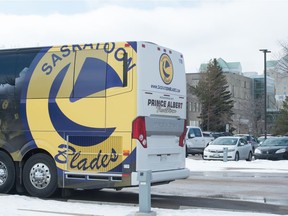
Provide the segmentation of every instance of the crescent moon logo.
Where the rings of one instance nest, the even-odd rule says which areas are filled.
[[[53,57],[56,59],[54,63],[53,72],[50,74],[41,73],[42,66],[51,59],[51,54],[48,49],[37,56],[29,71],[25,84],[23,96],[26,102],[22,104],[25,111],[22,117],[30,137],[36,137],[34,131],[54,131],[59,135],[52,138],[58,142],[65,142],[68,135],[70,144],[81,147],[95,146],[102,143],[109,138],[116,129],[116,127],[105,127],[105,97],[103,95],[107,89],[123,86],[122,80],[112,66],[108,64],[102,56],[99,57],[90,55],[85,56],[76,75],[74,73],[75,68],[74,59],[74,55],[70,55],[64,58],[61,56]],[[91,109],[94,113],[90,113],[96,121],[88,121],[89,125],[85,125]],[[95,99],[85,103],[85,98],[95,98],[101,100],[99,105]],[[91,108],[87,108],[87,105],[93,106],[94,110]],[[30,100],[30,98],[38,98],[38,100]],[[84,118],[80,116],[85,116],[85,121],[81,119]],[[101,96],[92,96],[97,94]],[[39,97],[38,95],[44,95]],[[70,111],[68,115],[67,111]]]
[[[50,100],[48,105],[49,109],[49,113],[51,121],[56,131],[61,135],[62,131],[67,131],[67,127],[70,130],[65,134],[72,136],[75,134],[75,131],[82,131],[81,133],[83,136],[83,132],[87,131],[91,135],[95,136],[95,139],[88,138],[84,140],[84,138],[79,139],[73,138],[69,141],[72,143],[79,146],[91,146],[96,145],[106,140],[114,132],[115,128],[94,128],[81,125],[69,119],[61,110],[58,105],[56,101],[57,96],[61,86],[69,67],[70,67],[70,62],[60,71],[54,80],[50,90],[49,96]],[[85,67],[86,61],[91,61],[91,58],[87,58],[84,63],[82,69],[84,70],[80,71],[79,76],[84,76],[80,74],[85,72]],[[104,90],[100,88],[95,90],[94,88],[95,92],[91,92],[91,88],[89,94],[98,92]],[[93,62],[98,63],[97,59],[95,58]],[[97,81],[95,85],[97,88]],[[83,82],[82,85],[86,85]],[[74,132],[68,132],[72,130]],[[74,87],[75,88],[77,80]],[[83,88],[86,89],[88,88]]]
[[[172,82],[174,73],[173,70],[173,66],[172,62],[170,58],[167,54],[162,54],[160,58],[159,66],[160,75],[162,79],[163,82],[168,85]]]
[[[77,45],[69,45],[46,47],[41,48],[33,57],[33,59],[18,85],[21,92],[20,116],[23,126],[23,130],[29,143],[27,148],[36,148],[43,149],[53,156],[59,169],[72,171],[101,172],[122,172],[122,167],[123,160],[130,160],[133,154],[126,158],[121,156],[123,146],[130,146],[125,140],[130,137],[128,133],[123,136],[122,129],[130,126],[130,122],[118,115],[123,109],[134,110],[136,105],[132,103],[127,106],[124,102],[120,109],[115,104],[131,100],[130,86],[124,89],[122,80],[124,59],[122,54],[124,50],[128,52],[127,69],[131,78],[132,68],[137,66],[132,56],[136,58],[137,48],[136,43],[131,42],[131,47],[124,48],[127,42],[120,42],[116,44],[112,43],[104,43]],[[0,106],[9,108],[9,104],[4,103]],[[136,148],[131,146],[131,152]],[[134,117],[129,114],[129,119]]]

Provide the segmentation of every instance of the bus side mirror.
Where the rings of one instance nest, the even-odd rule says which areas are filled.
[[[124,52],[123,57],[123,87],[127,87],[127,83],[128,69],[128,57],[127,52]]]

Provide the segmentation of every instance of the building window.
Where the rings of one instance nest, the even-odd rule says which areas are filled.
[[[198,103],[198,110],[197,108],[198,112],[201,112],[201,105],[202,104]]]
[[[194,103],[193,110],[195,113],[197,110],[197,103]]]
[[[200,122],[198,121],[190,121],[190,126],[199,126]]]

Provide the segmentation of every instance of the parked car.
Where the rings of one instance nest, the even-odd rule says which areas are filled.
[[[237,161],[241,159],[246,159],[247,161],[251,161],[252,159],[252,144],[248,143],[246,139],[242,137],[230,136],[222,136],[224,137],[219,137],[217,138],[208,145],[204,150],[203,159],[214,160],[223,160],[224,147],[228,149],[227,157],[227,160],[233,160]]]
[[[259,145],[260,146],[263,142],[265,139],[265,135],[263,135],[257,138]],[[272,137],[272,135],[266,135],[266,139]]]
[[[208,134],[211,138],[211,136],[215,139],[222,136],[229,136],[234,135],[228,132],[208,132],[204,131],[203,133],[205,137],[205,133],[207,137]]]
[[[185,139],[186,149],[186,157],[190,154],[194,155],[195,154],[203,154],[204,149],[208,144],[210,142],[215,139],[214,138],[210,133],[203,133],[201,129],[201,128],[194,126],[187,126],[187,131]]]
[[[206,137],[213,137],[213,132],[207,131],[202,131],[203,136]]]
[[[253,153],[255,150],[259,145],[259,143],[256,137],[252,135],[248,134],[236,134],[233,136],[235,136],[239,137],[237,136],[244,137],[247,141],[247,142],[251,144],[252,146]]]
[[[255,159],[266,159],[275,160],[288,159],[288,137],[269,137],[271,138],[267,138],[259,147],[255,149],[254,155]]]

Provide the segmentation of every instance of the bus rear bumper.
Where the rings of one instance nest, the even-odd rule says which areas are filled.
[[[173,181],[179,179],[184,179],[189,177],[190,175],[190,170],[186,168],[182,169],[166,171],[152,171],[152,178],[151,183],[155,183],[168,182]],[[139,182],[137,178],[137,172],[133,172],[131,181],[132,185],[139,185]],[[144,171],[146,171],[147,170],[143,170]],[[141,173],[142,171],[141,169]]]

